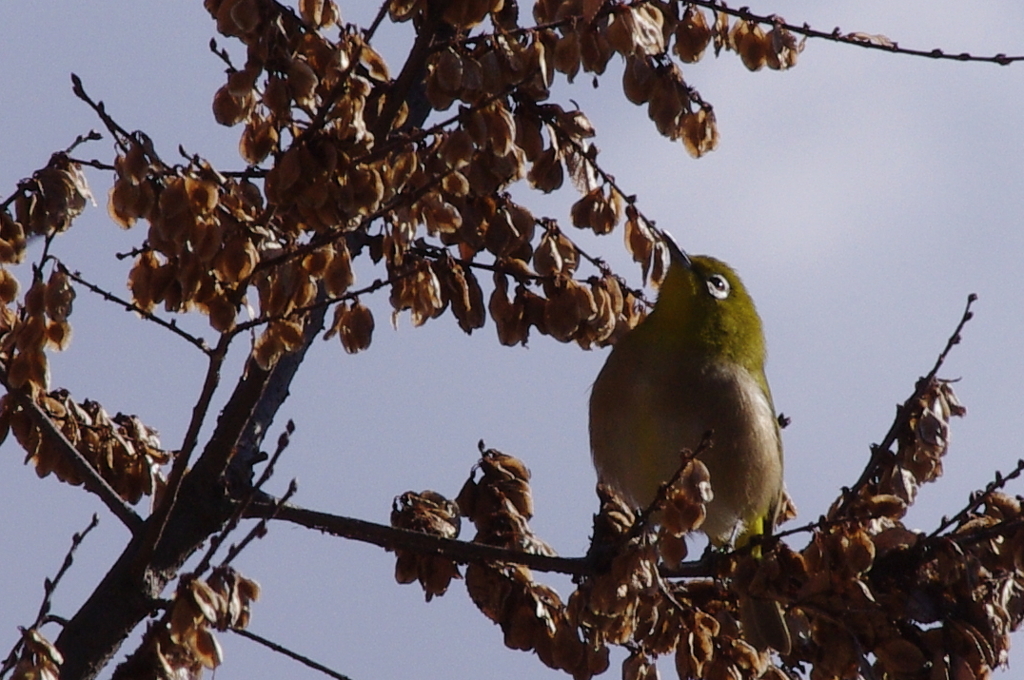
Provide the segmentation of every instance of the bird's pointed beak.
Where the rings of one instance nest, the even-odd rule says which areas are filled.
[[[661,230],[661,234],[670,254],[671,260],[681,265],[687,269],[692,269],[692,262],[689,257],[676,242],[672,235],[667,230]]]

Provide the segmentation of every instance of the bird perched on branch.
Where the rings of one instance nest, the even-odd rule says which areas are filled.
[[[655,498],[660,485],[671,479],[679,467],[681,449],[696,449],[705,433],[712,431],[712,447],[699,455],[709,472],[713,496],[701,529],[715,546],[744,545],[752,536],[771,533],[783,502],[783,458],[779,427],[764,369],[766,354],[761,320],[743,283],[728,265],[709,256],[689,256],[665,234],[671,261],[654,308],[646,319],[616,342],[593,386],[590,402],[590,439],[593,461],[600,480],[636,507],[646,508]],[[741,617],[749,640],[761,649],[770,646],[785,654],[790,650],[790,637],[777,602],[741,597]]]

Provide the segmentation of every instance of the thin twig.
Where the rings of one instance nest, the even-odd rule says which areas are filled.
[[[415,269],[401,274],[391,276],[386,279],[376,279],[370,284],[360,289],[349,291],[339,296],[315,301],[307,305],[295,308],[286,313],[269,317],[263,317],[237,324],[231,333],[236,335],[266,324],[275,321],[298,317],[314,310],[331,306],[340,302],[352,300],[380,289],[394,284],[417,273]]]
[[[829,32],[812,29],[808,24],[797,25],[788,23],[776,15],[756,15],[743,6],[738,9],[729,8],[725,3],[714,0],[687,0],[692,4],[757,23],[780,27],[798,35],[892,53],[936,59],[966,62],[984,62],[1006,65],[1024,60],[1024,56],[1008,56],[1003,53],[987,56],[976,56],[964,52],[953,54],[940,49],[922,50],[900,47],[895,41],[871,41],[876,38],[860,32],[843,34],[838,27]],[[582,14],[574,14],[548,23],[522,27],[512,31],[506,31],[504,35],[514,37],[536,32],[540,30],[563,28],[583,19]],[[433,49],[445,49],[452,46],[469,45],[494,38],[494,34],[488,33],[458,38],[435,45]],[[622,5],[608,3],[594,16],[595,21],[606,17],[620,6],[636,7],[649,4],[653,0],[633,0]]]
[[[370,26],[364,31],[363,36],[364,41],[369,44],[383,20],[387,16],[388,8],[391,3],[389,0],[385,0],[381,5],[376,16]]]
[[[987,62],[1005,65],[1024,60],[1024,56],[1008,56],[1002,53],[990,56],[977,56],[966,53],[950,54],[940,49],[922,50],[899,47],[897,42],[875,42],[863,33],[853,33],[843,34],[838,27],[829,32],[816,30],[805,24],[799,26],[785,22],[776,15],[757,15],[752,13],[745,7],[735,10],[727,7],[725,3],[714,0],[688,0],[694,4],[747,20],[779,27],[800,35],[871,49],[900,54],[938,59],[961,61]],[[645,3],[650,0],[640,0]]]
[[[308,667],[321,672],[337,680],[351,680],[349,677],[335,671],[305,656],[291,650],[279,644],[269,640],[247,630],[238,628],[230,628],[229,630],[241,636],[251,640],[301,663]]]
[[[68,155],[76,148],[80,145],[88,141],[97,141],[102,139],[102,135],[95,130],[91,130],[84,135],[78,135],[73,143],[64,150],[64,154]]]
[[[237,70],[234,66],[226,49],[219,48],[215,38],[211,38],[208,45],[209,50],[216,56],[223,61],[230,70],[233,71]]]
[[[593,155],[589,153],[587,149],[558,125],[557,118],[553,115],[544,113],[547,109],[534,105],[534,113],[542,120],[547,123],[557,136],[559,146],[571,146],[580,162],[588,165],[612,191],[616,192],[628,206],[632,206],[641,220],[652,229],[657,231],[656,222],[645,215],[637,206],[637,196],[626,192],[618,183],[612,174],[604,170]],[[602,272],[611,272],[604,260],[589,255],[573,242],[579,254]]]
[[[952,526],[957,526],[967,521],[970,515],[988,499],[992,493],[1001,489],[1009,482],[1021,476],[1024,471],[1024,460],[1018,460],[1017,464],[1013,470],[1004,476],[998,470],[994,479],[987,484],[984,490],[974,492],[967,505],[951,518],[944,517],[937,528],[929,534],[928,539],[934,539]]]
[[[197,576],[202,575],[212,562],[213,557],[226,538],[237,526],[244,513],[263,486],[271,477],[278,460],[290,442],[290,436],[294,431],[294,422],[289,420],[284,431],[279,437],[276,450],[270,459],[259,479],[248,492],[244,501],[240,503],[231,518],[217,536],[211,539],[209,548],[204,556],[193,572]]]
[[[81,79],[77,74],[72,73],[71,77],[73,85],[73,94],[92,108],[110,132],[116,143],[123,151],[128,152],[128,141],[133,137],[108,114],[102,101],[96,102],[85,92]]]
[[[78,158],[69,157],[69,160],[81,166],[86,166],[105,171],[114,171],[117,169],[115,165],[103,162],[96,159],[87,160]]]
[[[843,500],[832,516],[842,515],[859,492],[872,478],[880,464],[894,455],[890,450],[904,425],[913,403],[919,399],[937,374],[952,348],[961,341],[961,333],[967,322],[973,318],[972,305],[977,299],[977,295],[973,293],[968,296],[964,311],[955,329],[948,339],[944,348],[940,353],[928,374],[918,382],[913,393],[897,411],[897,415],[881,443],[871,447],[872,454],[866,467],[854,485],[844,490]]]
[[[206,375],[198,398],[193,408],[192,415],[181,449],[175,458],[161,503],[154,510],[146,539],[137,554],[135,564],[136,570],[140,571],[149,560],[159,543],[174,506],[192,454],[198,441],[198,437],[220,378],[220,370],[226,355],[232,336],[228,334],[222,334],[217,346],[208,354],[209,358]]]
[[[210,354],[211,350],[205,339],[194,336],[179,327],[174,320],[168,321],[161,318],[152,313],[142,309],[137,305],[114,294],[84,279],[79,271],[69,271],[66,266],[58,260],[56,265],[73,280],[104,299],[122,306],[126,311],[136,313],[146,320],[155,323],[177,335],[196,347],[206,354]]]
[[[228,566],[244,549],[250,543],[257,538],[266,535],[268,522],[278,516],[280,510],[297,491],[297,482],[293,479],[289,484],[288,488],[283,496],[275,502],[275,506],[274,510],[260,520],[243,539],[239,544],[230,546],[227,555],[220,566]]]
[[[982,526],[965,533],[948,535],[929,539],[924,545],[932,545],[937,541],[951,540],[961,547],[975,544],[998,537],[1005,537],[1011,532],[1019,530],[1024,524],[1024,517],[1009,519],[1004,519],[988,526]]]
[[[51,598],[62,578],[72,565],[75,552],[87,536],[99,523],[98,515],[94,513],[90,522],[84,530],[73,534],[71,546],[65,556],[61,566],[54,577],[44,579],[44,597],[34,621],[27,629],[35,629],[49,621],[56,621],[60,618],[49,615],[51,604]],[[14,646],[0,668],[0,679],[17,663],[18,655],[23,644],[23,637]]]
[[[646,508],[641,511],[626,538],[627,541],[638,536],[648,528],[656,515],[662,510],[668,499],[668,495],[673,486],[677,484],[685,472],[688,465],[713,446],[712,440],[713,432],[709,431],[704,433],[700,442],[694,450],[684,448],[680,452],[680,462],[673,476],[666,482],[659,485],[655,497]]]

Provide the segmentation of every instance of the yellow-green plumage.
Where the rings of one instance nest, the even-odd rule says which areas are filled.
[[[653,499],[660,484],[670,479],[680,466],[680,450],[696,448],[706,432],[713,431],[711,448],[700,455],[710,473],[713,496],[702,529],[716,545],[745,541],[748,536],[772,530],[783,495],[783,459],[779,428],[764,370],[765,344],[760,318],[745,287],[732,269],[712,257],[687,256],[671,243],[673,258],[654,309],[644,321],[617,342],[594,383],[590,403],[590,437],[593,460],[601,482],[612,487],[637,507],[646,507]],[[788,635],[768,640],[777,648],[788,645]]]

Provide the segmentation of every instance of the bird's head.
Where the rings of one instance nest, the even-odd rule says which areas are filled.
[[[665,233],[665,241],[670,253],[670,266],[660,288],[659,297],[649,320],[666,336],[666,341],[682,349],[707,354],[709,358],[728,360],[746,367],[753,372],[764,372],[765,344],[761,321],[752,299],[735,271],[722,261],[706,256],[690,256],[681,249],[669,235]]]

